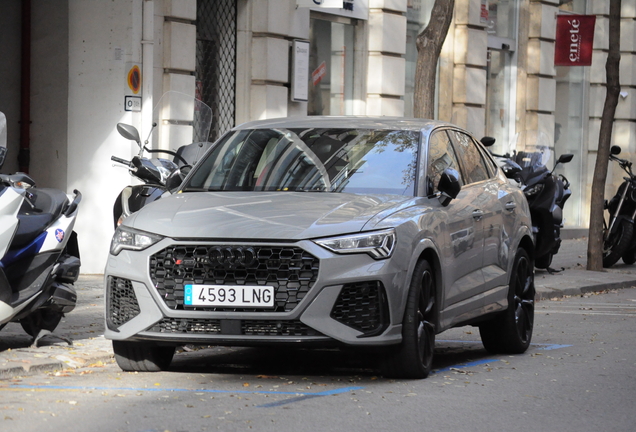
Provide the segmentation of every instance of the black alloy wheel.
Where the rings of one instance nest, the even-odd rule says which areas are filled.
[[[492,353],[518,354],[526,351],[530,344],[533,330],[534,318],[535,293],[533,264],[524,248],[519,248],[516,255],[509,287],[508,304],[506,311],[487,322],[483,323],[479,327],[481,338],[486,350]]]
[[[428,261],[422,260],[416,266],[410,287],[403,322],[403,339],[401,344],[387,353],[382,366],[382,372],[385,377],[416,379],[426,378],[431,371],[434,352],[437,314],[435,280],[433,271]]]

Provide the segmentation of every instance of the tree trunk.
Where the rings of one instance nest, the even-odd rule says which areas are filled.
[[[435,90],[437,66],[438,59],[450,25],[454,8],[455,0],[435,0],[428,25],[418,36],[416,42],[418,53],[415,76],[414,103],[413,113],[415,118],[425,118],[432,119],[434,115]]]
[[[609,160],[613,124],[620,91],[619,74],[620,52],[620,18],[621,0],[610,0],[609,33],[609,51],[606,65],[607,91],[601,121],[597,156],[593,178],[591,197],[590,220],[587,256],[587,270],[602,271],[603,224],[603,208],[605,187]]]

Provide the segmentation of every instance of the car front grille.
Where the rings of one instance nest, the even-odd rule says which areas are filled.
[[[131,281],[127,279],[109,276],[108,278],[106,298],[106,306],[107,310],[106,314],[108,327],[113,330],[131,320],[140,314],[140,308]]]
[[[167,307],[176,310],[184,310],[184,285],[192,284],[238,286],[246,285],[274,287],[275,297],[275,307],[267,312],[291,312],[305,296],[315,283],[319,270],[319,259],[301,248],[293,246],[197,245],[172,245],[151,256],[149,266],[151,280]],[[194,307],[187,306],[188,310],[251,312],[263,310],[258,308]]]
[[[384,330],[388,324],[388,305],[384,288],[381,282],[377,281],[370,281],[344,285],[332,310],[331,315],[332,318],[369,336],[376,334]]]
[[[164,318],[148,330],[155,333],[182,334],[237,335],[266,336],[323,336],[322,334],[300,322],[296,320],[287,321],[283,320],[224,320],[238,325],[234,326],[230,325],[226,326],[222,324],[223,320],[215,319]]]

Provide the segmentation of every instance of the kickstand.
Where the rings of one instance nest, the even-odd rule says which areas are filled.
[[[565,270],[563,266],[560,270],[549,267],[546,269],[549,274],[554,275],[552,274],[557,274]]]
[[[35,348],[37,348],[39,345],[40,340],[47,336],[51,336],[61,340],[65,342],[70,346],[74,345],[73,344],[72,340],[68,338],[55,334],[50,331],[45,329],[41,329],[37,336],[35,337],[31,346]]]

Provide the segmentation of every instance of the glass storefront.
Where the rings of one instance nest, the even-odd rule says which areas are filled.
[[[320,18],[312,17],[310,27],[310,52],[309,67],[310,73],[308,111],[308,115],[354,115],[354,58],[355,26],[343,19],[335,21],[328,20],[328,17]]]
[[[487,28],[488,37],[486,94],[486,135],[493,137],[497,140],[493,149],[497,154],[507,151],[514,136],[515,121],[513,100],[511,96],[513,85],[513,65],[515,61],[514,51],[516,47],[517,0],[488,1]]]
[[[554,140],[555,158],[562,154],[569,153],[574,154],[574,158],[570,163],[558,166],[556,172],[566,176],[572,185],[571,188],[572,194],[564,208],[565,226],[576,227],[583,225],[586,218],[584,206],[585,193],[584,162],[586,155],[583,151],[584,147],[584,132],[587,128],[585,112],[586,67],[556,67],[556,95]],[[586,14],[586,0],[562,0],[559,8],[561,13],[567,13]]]

